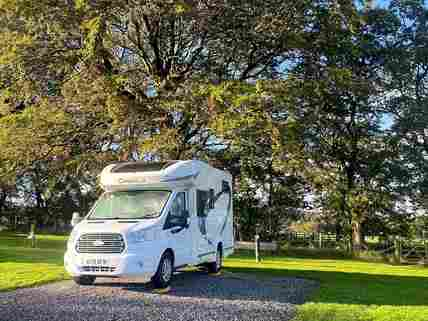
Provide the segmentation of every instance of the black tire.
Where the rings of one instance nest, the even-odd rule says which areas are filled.
[[[156,273],[152,278],[152,282],[154,287],[160,289],[167,288],[170,284],[173,276],[174,268],[174,261],[173,256],[171,252],[167,251],[162,256],[160,260],[158,268]]]
[[[221,271],[223,260],[223,253],[221,244],[219,244],[217,248],[216,257],[216,261],[208,263],[207,266],[209,274],[210,273],[217,273]]]
[[[73,277],[74,282],[79,285],[82,286],[88,286],[93,285],[94,282],[96,278],[95,276],[81,276],[77,277]]]

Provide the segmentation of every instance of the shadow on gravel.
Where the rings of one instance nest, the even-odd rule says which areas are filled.
[[[177,272],[172,282],[171,290],[166,294],[170,296],[206,299],[251,301],[302,304],[305,300],[318,286],[317,282],[303,279],[278,277],[258,279],[251,275],[234,274],[227,272],[217,276],[208,275],[205,271]],[[119,280],[113,283],[110,279],[96,281],[96,287],[118,287],[123,290],[142,293],[153,294],[153,288],[150,283],[144,283],[130,282],[124,283]]]
[[[268,274],[275,278],[277,276],[288,276],[305,278],[305,280],[317,280],[320,284],[320,290],[316,296],[311,298],[311,302],[341,304],[366,305],[413,306],[426,306],[428,301],[428,278],[425,274],[423,268],[420,269],[421,275],[410,276],[371,274],[366,273],[310,270],[274,269],[264,268],[228,267],[228,271],[239,274],[260,275]]]

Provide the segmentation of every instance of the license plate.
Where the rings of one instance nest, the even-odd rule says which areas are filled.
[[[84,261],[85,263],[85,265],[94,266],[108,266],[109,264],[109,260],[104,258],[88,258]]]

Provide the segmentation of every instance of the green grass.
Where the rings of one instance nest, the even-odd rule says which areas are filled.
[[[348,259],[333,259],[294,257],[265,257],[261,263],[255,263],[253,256],[241,254],[228,259],[225,263],[227,270],[234,272],[259,273],[280,276],[302,277],[319,281],[320,285],[319,289],[310,297],[309,302],[299,307],[298,315],[294,321],[428,321],[428,269],[415,266],[393,266],[381,263],[374,263],[364,262]]]
[[[12,234],[0,233],[0,291],[5,291],[23,287],[32,286],[68,278],[63,267],[63,257],[65,249],[66,240],[66,236],[37,236],[37,248],[31,249],[28,241],[23,237],[17,237]]]
[[[393,266],[381,263],[374,263],[352,260],[346,257],[334,258],[331,252],[289,252],[284,256],[263,256],[262,263],[255,263],[252,254],[240,253],[225,260],[225,268],[231,272],[263,274],[267,275],[300,277],[319,281],[320,287],[309,299],[308,303],[300,306],[295,321],[428,321],[428,269],[415,266]],[[66,236],[38,236],[37,249],[31,249],[26,239],[10,234],[0,233],[0,292],[68,278],[63,267],[63,256],[65,248]]]

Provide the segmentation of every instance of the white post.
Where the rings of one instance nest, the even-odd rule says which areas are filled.
[[[28,239],[29,239],[31,243],[31,247],[34,248],[36,247],[36,242],[35,227],[36,227],[34,223],[30,225],[32,226],[31,227],[30,232],[27,238]]]
[[[260,237],[257,233],[255,236],[255,250],[256,262],[259,263],[260,261],[259,253],[260,249]]]
[[[399,236],[396,236],[394,242],[394,260],[396,264],[400,264],[401,262],[402,249],[401,246],[401,241]]]

